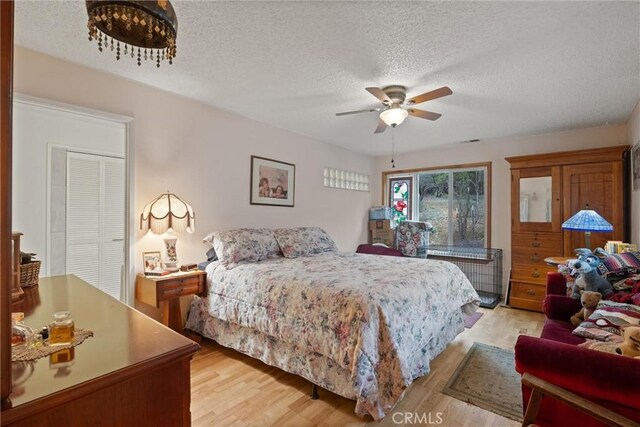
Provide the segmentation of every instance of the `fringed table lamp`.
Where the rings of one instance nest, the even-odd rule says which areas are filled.
[[[590,210],[587,204],[585,209],[581,210],[561,225],[564,230],[585,231],[585,245],[588,249],[592,249],[590,240],[591,236],[591,232],[613,232],[613,226],[597,213],[593,210]]]
[[[163,235],[163,240],[165,244],[167,253],[167,261],[163,264],[166,271],[176,271],[179,269],[176,248],[177,238],[176,234],[184,232],[193,233],[195,229],[195,214],[191,206],[172,193],[167,192],[160,195],[145,206],[140,218],[140,227],[143,233],[150,231],[156,234]]]

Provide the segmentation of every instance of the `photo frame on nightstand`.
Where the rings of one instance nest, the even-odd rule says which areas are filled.
[[[143,252],[143,262],[144,274],[148,276],[158,276],[163,274],[162,260],[160,251],[151,251],[149,252]]]

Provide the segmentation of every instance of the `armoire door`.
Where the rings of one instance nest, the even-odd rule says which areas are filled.
[[[124,159],[73,152],[67,152],[66,255],[66,273],[75,275],[117,299],[121,299],[124,264],[124,234],[125,172]]]
[[[568,219],[579,211],[588,207],[598,213],[613,225],[613,233],[591,232],[591,249],[598,247],[603,247],[608,240],[623,240],[624,232],[623,209],[623,175],[622,171],[623,165],[621,161],[572,165],[564,166],[562,171],[563,179],[563,222]],[[585,247],[584,231],[564,231],[564,256],[572,256],[576,248]]]

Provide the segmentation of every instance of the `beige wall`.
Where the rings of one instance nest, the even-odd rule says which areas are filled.
[[[463,145],[459,144],[418,152],[395,155],[396,170],[405,169],[492,161],[492,190],[491,247],[504,249],[503,261],[506,277],[510,263],[510,175],[508,162],[503,159],[506,157],[560,151],[578,150],[584,148],[593,148],[627,144],[627,128],[625,124],[621,124],[522,137],[487,140]],[[376,157],[376,178],[373,182],[372,194],[376,203],[380,204],[382,195],[380,175],[382,171],[390,170],[390,156]]]
[[[637,190],[632,192],[631,199],[631,243],[640,244],[640,187]],[[627,143],[632,146],[640,144],[640,102],[637,103],[627,122]],[[633,172],[630,178],[633,182]]]
[[[134,118],[135,180],[133,215],[136,219],[145,204],[160,193],[169,189],[192,205],[196,213],[196,232],[192,235],[181,235],[178,244],[178,254],[182,262],[199,262],[204,260],[205,247],[200,241],[209,231],[239,227],[268,227],[314,225],[324,227],[335,240],[340,250],[353,251],[359,243],[366,241],[366,220],[371,201],[371,193],[324,188],[323,183],[323,167],[328,166],[372,175],[373,158],[267,125],[164,91],[18,47],[15,53],[14,90],[19,93]],[[296,164],[295,208],[255,206],[249,204],[250,155],[257,155]],[[134,265],[140,272],[142,251],[160,249],[163,244],[158,236],[151,235],[143,236],[136,232]],[[170,66],[156,72],[171,73]],[[113,67],[125,66],[114,61]]]

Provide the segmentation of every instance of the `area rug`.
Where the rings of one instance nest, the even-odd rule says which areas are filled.
[[[517,421],[522,421],[522,398],[520,380],[520,375],[515,371],[513,351],[475,342],[444,388],[443,393],[465,402]]]
[[[477,311],[470,315],[464,315],[464,324],[465,328],[470,329],[471,329],[476,322],[482,317],[483,313]]]

